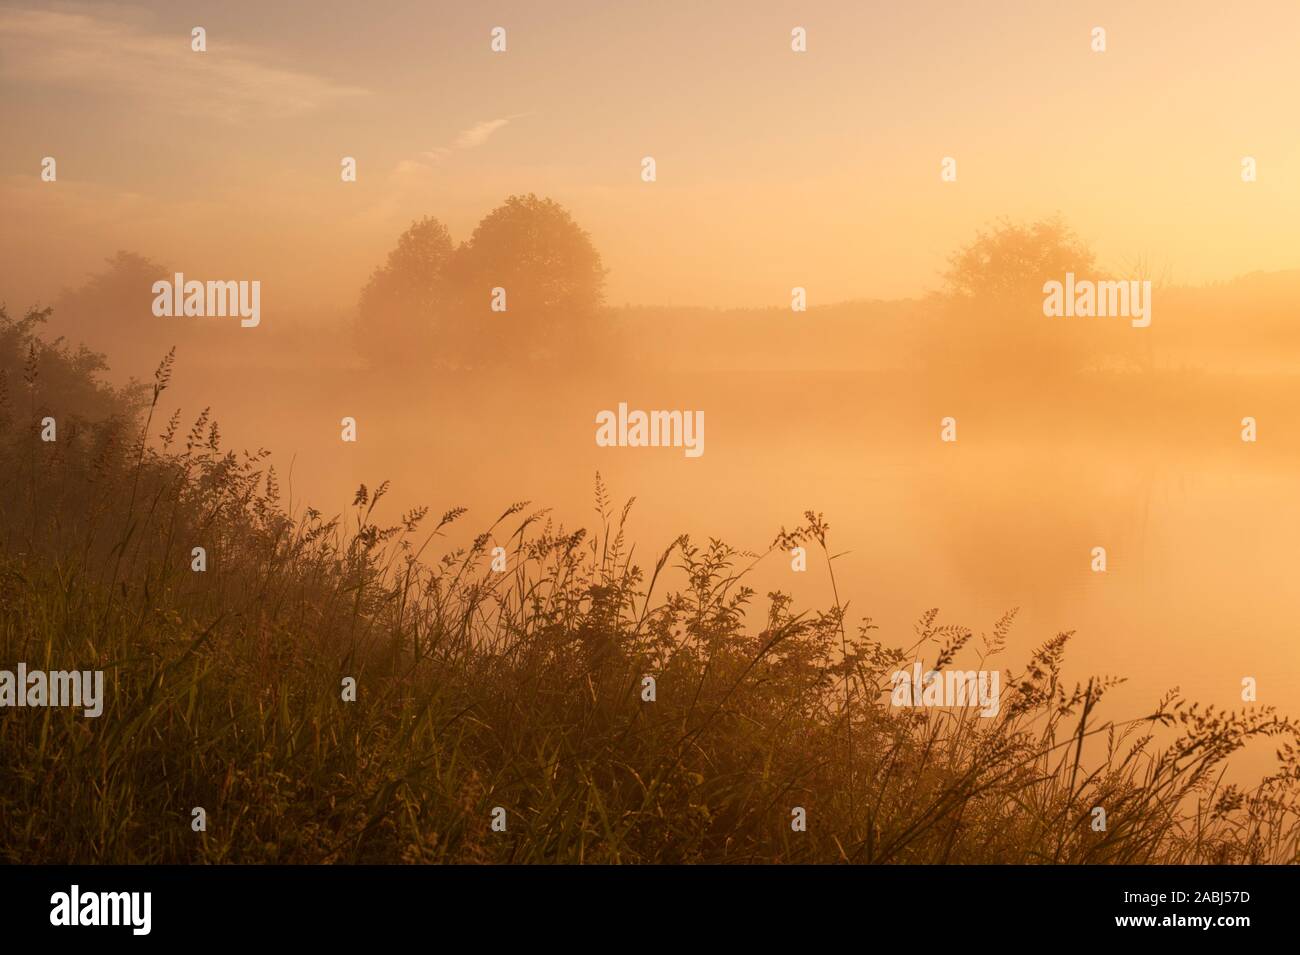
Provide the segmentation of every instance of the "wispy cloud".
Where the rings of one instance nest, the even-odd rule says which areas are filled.
[[[506,117],[497,119],[482,121],[470,128],[461,132],[453,143],[454,148],[467,149],[479,146],[486,142],[493,133],[505,126],[516,117]]]
[[[111,7],[111,14],[75,8],[48,10],[32,8],[0,8],[0,77],[8,84],[32,84],[127,97],[165,109],[234,122],[308,112],[366,91],[274,64],[271,55],[232,45],[224,38],[209,37],[208,52],[192,52],[189,34],[151,32],[121,8]]]
[[[449,157],[454,151],[474,149],[481,146],[498,131],[516,119],[522,118],[530,114],[522,113],[495,119],[483,120],[462,131],[454,138],[449,146],[438,146],[418,154],[424,165],[436,164]],[[420,164],[413,160],[405,160],[399,164],[398,172],[412,171],[412,167]]]

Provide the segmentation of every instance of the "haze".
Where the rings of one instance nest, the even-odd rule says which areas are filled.
[[[1126,674],[1135,714],[1174,684],[1211,703],[1237,706],[1242,676],[1258,677],[1264,703],[1300,700],[1294,581],[1300,430],[1297,420],[1300,152],[1294,118],[1300,9],[1296,3],[673,3],[238,3],[0,5],[0,295],[12,311],[54,304],[51,328],[106,352],[114,380],[148,376],[172,342],[179,355],[164,414],[212,409],[230,446],[271,449],[299,504],[344,511],[357,484],[393,481],[387,508],[469,506],[484,527],[513,500],[530,499],[570,527],[589,521],[597,470],[618,502],[637,496],[628,531],[646,565],[683,531],[760,551],[811,507],[832,521],[839,585],[851,609],[906,637],[910,621],[931,605],[978,630],[1017,606],[1016,652],[1076,629],[1075,671]],[[605,268],[603,324],[620,335],[608,351],[576,345],[553,363],[477,348],[472,365],[449,364],[441,337],[405,353],[401,371],[370,358],[354,327],[361,291],[414,221],[434,215],[459,244],[512,195],[550,197],[587,233]],[[1016,298],[1027,324],[1010,327],[1003,301],[950,301],[949,258],[1000,222],[1045,223],[1058,214],[1107,277],[1156,280],[1152,328],[1098,320],[1082,332]],[[205,325],[201,341],[149,314],[147,281],[127,289],[142,301],[112,312],[92,283],[119,249],[195,278],[261,281],[261,326]],[[624,401],[639,408],[701,409],[708,415],[707,453],[596,447],[593,416]],[[780,552],[763,564],[755,589],[785,588],[813,605],[830,597],[823,566],[795,579]],[[1091,572],[1088,553],[1101,544],[1112,558],[1106,575]],[[343,416],[360,424],[355,448],[339,444]],[[1261,422],[1257,445],[1239,439],[1243,416]],[[941,418],[957,418],[959,442],[939,442]],[[491,53],[489,31],[507,28],[508,53]],[[807,28],[808,53],[791,53],[792,27]],[[809,312],[790,312],[792,288],[806,288]],[[357,182],[340,181],[342,157],[357,159]],[[1089,32],[1106,27],[1107,52],[1090,50]],[[206,29],[207,52],[190,51],[192,27]],[[41,181],[42,158],[57,158],[57,182]],[[957,160],[957,181],[940,180],[943,157]],[[1243,157],[1256,159],[1258,181],[1242,182]],[[640,177],[645,156],[656,159],[656,182]]]

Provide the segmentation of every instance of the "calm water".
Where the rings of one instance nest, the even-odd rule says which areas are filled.
[[[1021,608],[1003,664],[1018,670],[1029,651],[1062,630],[1077,632],[1066,657],[1068,678],[1120,674],[1130,681],[1112,693],[1111,715],[1142,715],[1174,685],[1193,699],[1239,707],[1242,676],[1257,678],[1260,701],[1300,714],[1300,641],[1297,634],[1300,446],[1272,425],[1257,447],[1238,440],[1239,407],[1181,395],[1136,406],[1122,395],[1107,403],[1087,394],[1008,395],[977,405],[969,397],[979,385],[926,387],[905,376],[876,373],[661,375],[636,383],[553,381],[528,385],[436,376],[401,389],[355,377],[288,370],[265,391],[240,393],[179,386],[171,397],[191,410],[212,403],[230,447],[271,447],[284,484],[291,465],[294,499],[334,514],[348,505],[357,485],[392,480],[388,516],[420,502],[436,513],[457,504],[471,507],[457,543],[488,525],[510,502],[529,499],[569,527],[592,524],[594,473],[601,472],[617,505],[635,495],[629,533],[644,568],[682,531],[760,552],[812,507],[830,520],[838,582],[853,619],[868,615],[900,644],[910,642],[912,622],[928,607],[941,607],[941,618],[985,632],[1005,610]],[[594,414],[621,401],[635,408],[705,410],[705,454],[693,460],[675,448],[597,448]],[[831,599],[823,563],[810,554],[808,573],[794,574],[783,555],[772,554],[751,582],[759,594],[781,587],[809,606]],[[358,419],[359,443],[341,444],[338,422],[346,414]],[[939,442],[939,420],[946,413],[958,418],[957,443]],[[1091,572],[1091,549],[1107,548],[1108,572]],[[1263,745],[1238,763],[1262,768],[1270,749]]]

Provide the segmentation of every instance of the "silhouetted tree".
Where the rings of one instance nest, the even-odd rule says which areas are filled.
[[[360,350],[376,367],[437,364],[514,371],[535,360],[574,361],[601,354],[612,338],[607,324],[598,321],[603,306],[605,269],[589,236],[557,202],[532,195],[512,196],[482,220],[468,240],[455,249],[446,227],[430,216],[420,220],[403,234],[384,266],[376,270],[361,293],[356,331]],[[492,309],[494,300],[505,303],[504,311]]]
[[[373,364],[387,366],[430,362],[439,348],[439,334],[452,319],[446,292],[445,271],[454,248],[449,231],[434,217],[425,217],[417,221],[400,236],[396,247],[388,256],[385,264],[374,272],[361,293],[358,309],[357,339],[359,349]]]
[[[108,366],[105,357],[82,344],[73,347],[61,336],[51,341],[40,335],[41,327],[51,317],[52,308],[30,309],[20,318],[11,318],[4,306],[0,304],[0,440],[29,440],[40,419],[47,415],[57,417],[60,447],[79,433],[80,424],[116,420],[123,425],[134,422],[143,402],[143,386],[135,383],[115,388],[103,379]]]
[[[1080,277],[1090,276],[1095,267],[1095,255],[1058,216],[1025,225],[1001,219],[991,231],[978,230],[975,240],[949,258],[950,266],[944,277],[950,294],[962,297],[1008,302],[1022,299],[1041,302],[1043,283],[1050,279],[1062,279],[1068,270]]]
[[[1128,326],[1091,319],[1049,318],[1043,315],[1044,285],[1048,280],[1064,281],[1067,272],[1073,272],[1077,280],[1096,278],[1096,256],[1058,216],[1020,225],[1002,218],[991,229],[978,231],[974,240],[951,256],[945,277],[947,318],[930,350],[976,375],[996,374],[1000,379],[1038,380],[1072,373],[1092,363],[1101,352],[1104,339]]]
[[[469,239],[456,252],[450,267],[464,325],[460,330],[461,352],[470,364],[482,366],[507,357],[570,357],[587,355],[599,329],[596,319],[604,299],[604,266],[589,236],[557,202],[531,194],[512,196],[482,220]],[[492,311],[493,289],[505,289],[506,311]]]
[[[173,274],[167,267],[137,253],[120,251],[107,261],[106,270],[91,277],[80,287],[66,292],[59,298],[50,323],[51,330],[72,340],[84,343],[94,350],[112,354],[117,371],[141,377],[151,371],[167,348],[191,334],[196,323],[155,316],[151,308],[154,300],[153,283],[161,279],[171,280]]]

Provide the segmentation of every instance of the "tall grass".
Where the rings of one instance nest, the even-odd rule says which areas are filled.
[[[716,862],[1005,863],[1292,862],[1297,858],[1297,725],[1265,706],[1230,714],[1168,695],[1143,717],[1115,723],[1097,716],[1111,679],[1068,684],[1061,675],[1067,633],[1048,639],[1020,670],[1006,670],[1000,715],[983,719],[970,709],[891,708],[888,678],[897,667],[997,666],[1014,619],[1008,614],[982,638],[927,611],[901,646],[885,640],[869,621],[851,622],[840,605],[799,613],[781,592],[760,599],[745,581],[762,556],[682,536],[643,571],[623,530],[630,506],[615,507],[597,478],[595,527],[569,531],[525,503],[510,506],[466,547],[451,547],[444,536],[467,512],[412,510],[390,524],[378,519],[387,485],[359,489],[346,515],[329,519],[313,507],[290,515],[266,452],[238,456],[221,448],[219,429],[205,410],[189,429],[153,418],[173,368],[168,355],[150,389],[113,392],[94,384],[95,366],[0,312],[0,667],[104,669],[108,700],[99,720],[69,709],[0,710],[0,859],[19,862]],[[1256,737],[1278,737],[1278,770],[1248,790],[1221,783],[1226,758]],[[101,415],[61,419],[58,442],[39,441],[39,420],[68,396],[42,383],[65,378],[91,390]],[[768,555],[805,542],[835,572],[827,522],[810,512],[802,526],[777,534]],[[507,571],[491,569],[492,546],[507,547]],[[194,546],[207,548],[207,571],[190,570]],[[806,808],[807,832],[791,831],[792,808]],[[493,808],[505,808],[506,832],[490,829]],[[192,831],[192,808],[206,809],[206,831]],[[343,701],[344,678],[357,680],[357,701]],[[655,677],[655,700],[643,700],[644,677]],[[1106,809],[1106,830],[1091,826],[1097,806]]]

